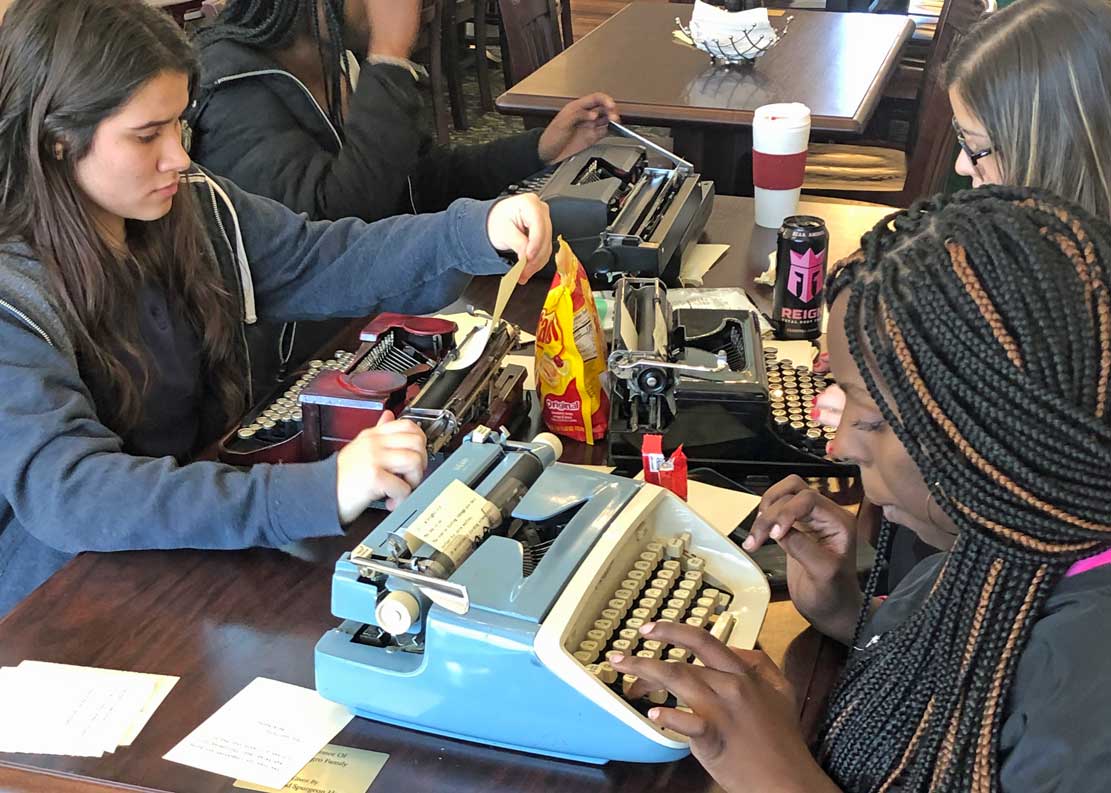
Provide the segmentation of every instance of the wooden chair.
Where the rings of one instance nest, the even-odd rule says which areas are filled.
[[[498,0],[508,49],[503,55],[509,61],[507,88],[523,79],[563,50],[564,46],[555,0]]]
[[[449,141],[449,112],[446,97],[447,89],[443,58],[444,5],[447,0],[422,0],[421,29],[414,50],[414,60],[419,60],[428,70],[431,89],[431,103],[436,140],[440,145],[446,145]]]
[[[443,23],[444,68],[445,68],[453,122],[457,130],[468,129],[463,91],[462,43],[462,25],[469,21],[474,24],[476,68],[481,107],[486,112],[494,109],[488,65],[485,53],[486,27],[486,0],[444,0]]]
[[[811,144],[808,156],[804,192],[904,206],[917,198],[935,193],[943,188],[953,163],[954,144],[951,123],[952,112],[945,87],[941,82],[942,67],[952,50],[982,16],[995,10],[997,0],[946,0],[938,21],[936,37],[932,45],[918,99],[919,105],[907,152],[879,146],[836,144]]]

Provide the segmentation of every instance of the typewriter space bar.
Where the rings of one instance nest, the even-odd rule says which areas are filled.
[[[433,602],[454,613],[462,615],[469,611],[469,593],[465,586],[420,573],[405,570],[373,560],[358,557],[352,554],[349,560],[364,573],[381,574],[412,583]]]

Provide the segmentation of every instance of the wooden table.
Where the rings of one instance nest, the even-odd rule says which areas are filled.
[[[67,793],[113,790],[170,791],[177,793],[232,793],[232,780],[161,760],[162,755],[258,675],[309,687],[313,685],[313,648],[320,635],[338,622],[330,614],[331,569],[336,558],[366,536],[375,518],[344,536],[301,543],[282,551],[262,549],[237,552],[172,551],[80,555],[0,622],[0,666],[33,659],[181,676],[180,680],[133,745],[98,759],[0,754],[0,790]],[[691,758],[668,765],[610,764],[601,768],[541,758],[454,741],[356,718],[334,741],[341,745],[387,752],[391,757],[370,791],[510,792],[570,790],[613,793],[711,791],[715,786]],[[840,648],[808,627],[789,602],[772,603],[759,642],[782,667],[798,692],[804,729],[812,731],[842,659]],[[730,243],[731,251],[706,277],[707,286],[749,285],[774,245],[774,232],[753,228],[751,199],[718,198],[707,235],[710,240]],[[805,203],[801,210],[825,216],[830,228],[832,257],[850,254],[859,235],[890,210],[870,205]],[[519,291],[506,314],[532,322],[547,285],[536,281]],[[477,300],[491,293],[494,279],[483,279],[471,292]]]
[[[780,30],[791,19],[783,39],[753,65],[714,66],[706,54],[673,39],[676,17],[689,21],[692,6],[634,2],[499,97],[495,104],[502,113],[543,118],[556,113],[569,99],[601,90],[614,97],[624,121],[672,127],[675,152],[693,163],[703,175],[714,180],[719,194],[751,195],[751,126],[754,109],[769,103],[799,101],[811,108],[813,133],[859,134],[864,130],[898,61],[900,50],[915,27],[905,16],[793,10],[771,20]]]

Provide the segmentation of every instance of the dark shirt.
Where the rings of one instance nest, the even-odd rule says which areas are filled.
[[[146,358],[147,386],[142,396],[141,418],[138,424],[123,436],[124,450],[131,454],[152,457],[170,456],[181,462],[186,461],[200,444],[214,439],[199,439],[201,398],[203,394],[202,351],[197,335],[184,316],[167,302],[165,291],[159,286],[145,285],[139,292],[139,328]],[[102,374],[91,367],[84,367],[99,414],[105,419],[112,406],[112,394]],[[143,367],[134,358],[125,355],[124,360],[134,381],[142,383]]]
[[[1111,767],[1111,675],[1108,660],[1111,656],[1111,564],[1063,579],[1048,599],[1019,661],[1000,734],[1000,789],[1009,793],[1056,793],[1111,790],[1107,772]],[[946,557],[944,552],[929,557],[911,571],[877,611],[861,636],[862,645],[901,624],[923,603]]]

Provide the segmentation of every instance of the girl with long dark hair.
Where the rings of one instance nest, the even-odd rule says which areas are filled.
[[[829,282],[831,365],[848,398],[833,451],[859,466],[865,493],[889,521],[908,527],[932,545],[947,550],[920,563],[884,602],[874,598],[879,566],[862,592],[855,574],[856,543],[852,517],[793,477],[772,487],[763,498],[748,548],[773,538],[786,552],[791,600],[816,628],[851,647],[848,665],[829,703],[815,759],[804,744],[788,683],[767,656],[757,651],[732,652],[702,629],[661,623],[643,628],[651,639],[692,649],[705,667],[626,658],[613,666],[642,678],[645,690],[668,687],[689,709],[655,708],[648,717],[691,738],[693,751],[726,790],[829,791],[1080,791],[1106,788],[1111,698],[1106,669],[1111,616],[1111,225],[1049,194],[1024,188],[989,187],[918,205],[885,221],[864,237],[862,250],[843,261]]]
[[[214,440],[252,399],[244,328],[255,321],[362,315],[383,309],[416,312],[435,310],[459,295],[473,274],[503,274],[509,267],[496,251],[511,250],[539,268],[550,257],[551,229],[545,207],[532,196],[495,202],[459,201],[440,215],[398,218],[371,225],[357,220],[315,223],[192,166],[182,146],[180,121],[198,73],[192,50],[170,18],[140,0],[16,0],[0,23],[0,419],[5,427],[5,452],[0,461],[0,615],[77,552],[151,548],[238,548],[337,533],[377,498],[398,499],[418,482],[426,464],[423,435],[410,421],[386,421],[325,462],[240,469],[187,459]]]

